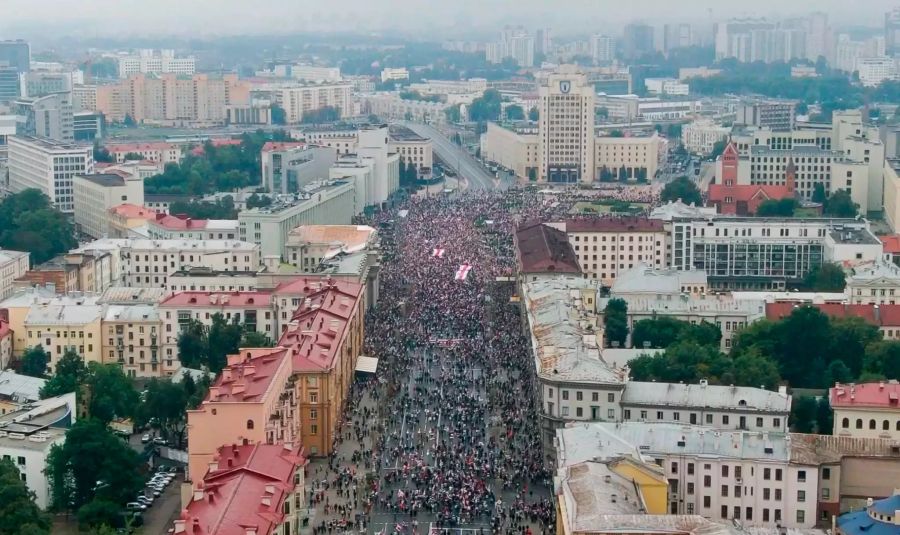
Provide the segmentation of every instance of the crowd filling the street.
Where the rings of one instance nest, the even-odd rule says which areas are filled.
[[[381,228],[384,260],[379,304],[367,317],[365,354],[379,358],[377,379],[358,380],[346,405],[343,424],[331,456],[310,466],[312,525],[316,533],[339,533],[346,530],[365,530],[371,533],[553,533],[555,520],[551,476],[543,462],[536,413],[530,401],[534,387],[528,343],[522,332],[518,306],[512,302],[514,266],[512,235],[517,223],[564,212],[572,205],[566,192],[548,199],[537,192],[517,189],[505,193],[476,191],[452,196],[415,198],[395,210],[382,212],[368,222]],[[454,276],[464,263],[473,266],[463,281]],[[436,257],[434,250],[443,248],[444,254]]]

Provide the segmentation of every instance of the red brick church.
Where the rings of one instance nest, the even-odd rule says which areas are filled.
[[[737,185],[739,155],[735,143],[729,143],[721,156],[721,183],[710,184],[708,191],[708,197],[709,203],[716,206],[719,213],[737,215],[754,215],[762,202],[769,200],[778,200],[795,197],[795,188],[796,168],[792,160],[789,160],[785,171],[786,175],[784,185]]]

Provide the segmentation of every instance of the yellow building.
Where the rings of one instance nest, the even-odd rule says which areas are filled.
[[[159,344],[162,331],[162,323],[155,304],[143,304],[125,305],[111,304],[106,307],[102,323],[102,358],[104,363],[119,364],[129,377],[155,377],[160,375]]]
[[[14,343],[14,354],[19,355],[28,347],[42,346],[50,358],[48,365],[48,372],[53,374],[57,362],[67,349],[73,349],[81,356],[85,364],[92,362],[102,362],[101,322],[103,306],[96,303],[98,296],[59,296],[55,298],[32,304],[24,318],[22,329],[24,335],[24,345],[18,346]],[[16,339],[20,336],[14,327]]]

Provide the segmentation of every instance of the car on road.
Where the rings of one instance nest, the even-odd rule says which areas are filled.
[[[148,434],[144,434],[141,438],[141,443],[146,444],[150,442],[151,440],[151,436]]]
[[[130,502],[126,504],[126,509],[133,511],[137,510],[142,511],[147,509],[147,506],[141,503],[137,502]]]
[[[167,445],[167,441],[164,438],[160,437],[154,437],[152,441],[154,445],[163,445],[163,446]]]

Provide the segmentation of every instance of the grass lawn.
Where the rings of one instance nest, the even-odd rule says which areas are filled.
[[[646,209],[649,205],[645,203],[636,203],[620,201],[605,200],[601,201],[582,201],[575,203],[570,213],[575,214],[589,214],[593,213],[600,214],[619,213],[623,214],[640,212]]]

